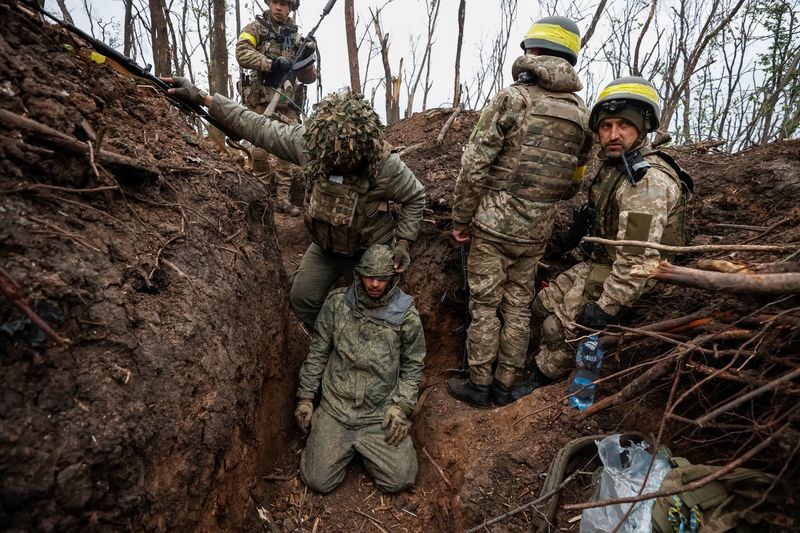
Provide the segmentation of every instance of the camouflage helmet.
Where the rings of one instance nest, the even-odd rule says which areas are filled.
[[[577,64],[577,59],[581,44],[580,32],[576,24],[568,18],[559,16],[550,16],[533,23],[524,38],[520,45],[523,50],[534,48],[539,48],[556,53],[569,61],[573,66]]]
[[[311,180],[324,179],[338,166],[345,164],[358,164],[363,162],[368,165],[368,171],[373,175],[378,172],[384,145],[383,132],[384,128],[377,114],[362,95],[350,92],[330,94],[316,104],[313,112],[305,123],[304,140],[309,161],[306,168],[306,172]]]
[[[661,113],[659,96],[654,85],[649,81],[641,77],[633,76],[619,78],[611,82],[600,94],[597,101],[592,108],[589,121],[590,129],[596,133],[602,118],[616,116],[628,119],[639,127],[644,125],[644,131],[639,131],[642,135],[656,130],[659,126]]]
[[[380,244],[374,244],[366,250],[355,268],[356,273],[363,277],[369,277],[373,278],[388,277],[395,275],[394,266],[394,254],[392,250],[388,245]]]

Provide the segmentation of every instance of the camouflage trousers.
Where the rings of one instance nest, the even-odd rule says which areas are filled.
[[[344,277],[347,282],[351,283],[353,279],[353,271],[362,254],[360,253],[352,257],[345,257],[324,251],[319,245],[312,243],[303,256],[297,269],[290,278],[290,305],[298,317],[305,325],[309,332],[313,332],[315,321],[330,290],[340,277]]]
[[[530,314],[535,292],[534,284],[537,264],[544,252],[545,244],[518,244],[491,241],[474,235],[467,263],[471,319],[467,337],[467,348],[470,377],[474,384],[487,385],[492,382],[492,364],[497,360],[495,377],[505,385],[511,386],[520,374],[525,362],[530,335]]]
[[[300,469],[301,480],[312,490],[322,493],[330,492],[344,480],[347,466],[357,453],[362,457],[364,465],[379,489],[385,492],[392,493],[411,487],[415,479],[418,467],[416,454],[412,439],[407,435],[396,447],[390,446],[384,440],[385,434],[378,423],[355,428],[344,425],[321,408],[317,408],[313,414],[310,433],[301,458]]]
[[[574,321],[584,304],[590,301],[596,301],[602,293],[603,283],[610,273],[610,265],[587,262],[582,262],[558,276],[550,285],[539,292],[533,305],[534,318],[541,322],[541,342],[536,358],[537,365],[544,375],[552,379],[559,379],[565,376],[575,368],[575,352],[578,343],[570,340],[579,338],[584,333],[574,326]]]
[[[281,159],[258,147],[251,147],[252,173],[261,178],[275,178],[276,196],[278,206],[284,209],[292,205],[290,193],[291,189],[293,169],[298,168],[293,164]],[[278,111],[284,118],[284,122],[291,124],[300,124],[300,117],[293,108],[279,106]],[[261,114],[265,112],[267,106],[262,104],[253,108],[254,112]]]

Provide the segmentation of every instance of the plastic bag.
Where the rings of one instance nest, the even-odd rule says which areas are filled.
[[[596,442],[599,456],[604,466],[591,501],[636,496],[640,489],[652,456],[647,450],[647,443],[633,443],[629,446],[621,446],[619,433]],[[580,533],[610,532],[614,529],[632,504],[627,503],[587,509],[582,512]],[[620,533],[648,533],[652,531],[651,520],[654,499],[635,503],[635,507],[619,530]],[[667,458],[657,453],[643,494],[657,491],[670,468]]]

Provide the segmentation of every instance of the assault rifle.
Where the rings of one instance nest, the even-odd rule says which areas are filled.
[[[334,7],[336,0],[329,0],[323,9],[318,22],[307,35],[302,45],[295,56],[291,66],[282,76],[274,86],[275,92],[264,113],[265,116],[270,117],[274,114],[281,96],[285,96],[280,92],[286,82],[296,69],[296,65],[302,56],[308,43],[312,38],[324,19]],[[302,115],[303,110],[289,98],[284,99]],[[303,62],[309,58],[303,58]]]
[[[452,295],[447,292],[442,296],[441,301],[459,309],[462,314],[462,323],[457,329],[453,330],[453,334],[467,333],[466,332],[471,320],[471,315],[469,309],[469,290],[467,272],[468,244],[460,244],[460,257],[461,277],[459,286],[454,290]],[[468,355],[466,341],[458,370],[463,377],[468,373]]]
[[[231,133],[202,107],[184,102],[166,93],[171,86],[149,72],[152,66],[142,67],[133,60],[105,43],[94,38],[75,26],[52,15],[41,7],[37,0],[21,0],[24,5],[38,12],[79,37],[91,45],[96,52],[112,60],[129,73],[147,81],[163,92],[169,101],[182,112],[188,115],[194,114],[206,121],[232,139],[240,139],[237,135]]]

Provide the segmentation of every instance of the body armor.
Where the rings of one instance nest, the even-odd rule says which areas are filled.
[[[486,188],[506,191],[518,197],[539,202],[551,203],[567,198],[575,189],[573,181],[579,158],[588,130],[588,117],[579,97],[571,93],[556,93],[548,91],[534,84],[516,84],[517,88],[526,100],[527,113],[520,132],[513,140],[510,148],[505,148],[490,168]]]

